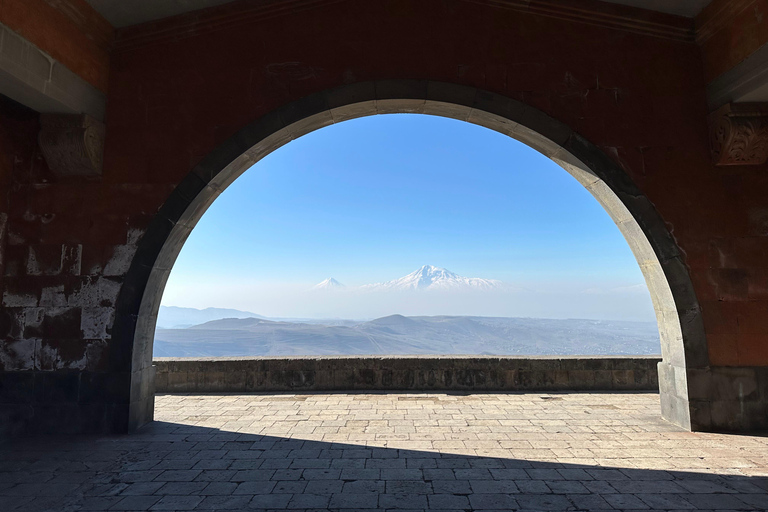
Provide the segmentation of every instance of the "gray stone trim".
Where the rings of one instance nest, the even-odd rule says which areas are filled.
[[[620,229],[636,257],[651,292],[662,339],[662,357],[684,380],[686,367],[707,368],[708,354],[701,312],[691,281],[677,245],[653,205],[619,166],[599,149],[564,124],[525,104],[497,94],[457,84],[414,80],[386,80],[351,84],[314,94],[288,104],[263,116],[237,133],[204,158],[182,181],[153,219],[141,241],[118,299],[111,354],[113,371],[145,372],[151,366],[152,344],[156,317],[166,280],[187,236],[213,200],[242,173],[272,151],[309,132],[337,122],[368,115],[407,112],[445,116],[484,126],[524,142],[555,161],[582,183],[604,207]],[[666,408],[665,417],[676,424],[692,428],[688,407]],[[669,380],[661,380],[661,393],[674,395],[672,402],[687,403],[684,384],[668,388]],[[145,397],[134,396],[131,403],[144,403]],[[134,426],[151,420],[151,416],[135,421]],[[133,386],[135,391],[147,386]]]
[[[741,102],[755,102],[768,100],[766,87],[768,86],[768,44],[764,44],[744,60],[709,83],[706,88],[708,105],[711,112],[728,103]],[[756,96],[751,93],[760,90],[760,95]]]
[[[71,71],[62,64],[4,25],[0,24],[0,93],[40,113],[87,114],[100,121],[104,120],[106,97],[103,93]]]
[[[622,391],[658,390],[656,367],[661,358],[654,357],[524,357],[463,356],[351,356],[347,357],[289,357],[207,358],[156,358],[156,391],[160,393],[186,392],[193,393],[229,392],[237,393],[287,391],[426,390],[495,391]]]

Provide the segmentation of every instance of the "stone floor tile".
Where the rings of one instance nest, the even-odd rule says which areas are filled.
[[[345,468],[341,470],[340,479],[345,481],[352,480],[379,480],[381,477],[381,469],[369,469],[349,468]]]
[[[609,510],[613,510],[614,506],[610,504],[598,494],[580,494],[576,495],[568,495],[567,497],[574,505],[578,510],[599,510],[604,511]]]
[[[310,494],[314,494],[327,495],[341,493],[344,482],[340,480],[315,480],[308,482],[306,487],[303,492]]]
[[[432,486],[434,494],[460,494],[467,495],[472,493],[472,492],[469,480],[431,480]]]
[[[748,504],[737,495],[729,494],[695,494],[684,496],[685,501],[690,503],[696,509],[708,508],[717,509],[746,509],[756,508],[754,504]],[[687,508],[685,507],[674,507],[677,508]],[[644,499],[645,503],[650,503]],[[663,495],[666,497],[669,495]]]
[[[411,480],[420,481],[424,478],[422,469],[381,469],[381,479],[389,481],[396,481]]]
[[[427,507],[427,495],[394,494],[384,493],[379,495],[379,507],[386,509],[411,509],[415,507],[423,509]]]
[[[128,496],[124,497],[109,508],[109,510],[130,511],[138,510],[140,511],[149,510],[149,508],[162,498],[159,496]]]
[[[635,495],[638,498],[644,503],[654,510],[658,509],[663,510],[691,510],[697,508],[687,499],[696,495],[694,494],[688,494],[684,495],[680,494],[653,494],[643,493]],[[616,495],[605,495],[606,500],[611,496],[618,496]]]
[[[615,508],[624,510],[627,509],[635,509],[639,510],[652,508],[649,505],[639,498],[631,494],[606,494],[602,495],[603,499]]]
[[[513,480],[469,480],[470,486],[473,493],[482,494],[489,494],[493,493],[504,494],[509,494],[518,493],[519,489]]]
[[[331,496],[310,494],[294,494],[287,506],[288,509],[315,509],[313,508],[322,509],[327,508]]]
[[[470,506],[469,500],[466,496],[447,494],[436,494],[427,496],[429,508],[431,510],[467,510]]]
[[[149,510],[154,511],[175,511],[194,510],[200,502],[202,502],[204,498],[201,496],[164,496],[161,500],[154,504]]]
[[[246,482],[243,482],[238,485],[233,492],[233,495],[254,495],[269,494],[274,488],[277,482],[271,481],[250,481]]]
[[[304,492],[304,491],[307,486],[308,482],[304,481],[277,481],[274,487],[271,492],[278,494],[295,494]]]
[[[264,510],[274,509],[276,510],[285,509],[290,501],[294,497],[290,494],[264,494],[254,496],[249,504],[249,508],[266,509]]]
[[[330,509],[350,509],[354,510],[369,509],[374,509],[378,507],[378,493],[364,493],[358,494],[345,492],[340,494],[334,494],[331,498],[329,505]]]
[[[470,494],[468,498],[473,509],[502,510],[516,510],[519,508],[518,504],[513,495],[505,494]]]
[[[202,490],[208,485],[208,482],[167,482],[153,494],[160,495],[183,495],[183,496],[196,494],[197,495],[201,494]]]

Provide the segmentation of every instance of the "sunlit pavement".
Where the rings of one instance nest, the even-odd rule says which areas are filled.
[[[165,395],[156,397],[156,422],[131,436],[43,438],[16,441],[0,446],[0,510],[289,510],[625,510],[768,510],[768,437],[686,433],[660,419],[657,394],[320,394],[303,395],[279,394],[245,395]]]

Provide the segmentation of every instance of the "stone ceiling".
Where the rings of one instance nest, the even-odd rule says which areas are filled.
[[[104,0],[86,0],[91,6],[99,12],[114,26],[118,28],[142,23],[196,10],[228,3],[233,0],[136,0],[126,1]],[[610,3],[623,4],[688,17],[692,17],[699,13],[711,0],[604,0]]]

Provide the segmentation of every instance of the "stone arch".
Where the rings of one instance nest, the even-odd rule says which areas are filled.
[[[556,162],[585,186],[612,217],[630,246],[645,277],[655,309],[661,337],[663,359],[659,366],[662,417],[685,428],[700,428],[688,399],[688,369],[704,369],[709,365],[706,340],[700,309],[688,272],[676,243],[653,205],[615,161],[563,123],[519,101],[472,87],[441,82],[408,80],[385,80],[352,84],[317,93],[287,104],[265,115],[242,129],[204,158],[178,185],[153,218],[140,242],[117,301],[111,353],[111,369],[131,378],[129,429],[133,429],[151,420],[153,412],[153,386],[152,349],[156,319],[165,284],[178,254],[194,226],[217,196],[240,175],[266,155],[293,139],[325,126],[353,118],[386,113],[423,113],[453,118],[484,126],[523,142]]]

